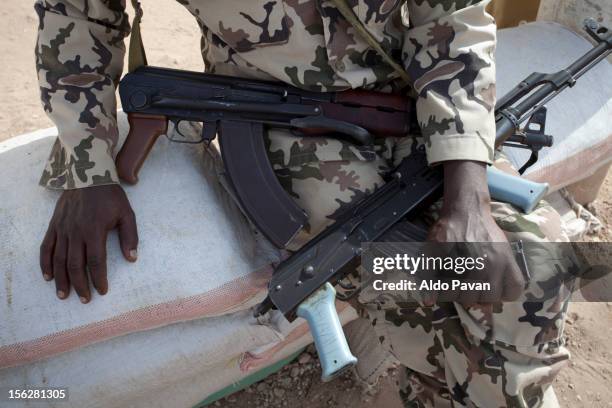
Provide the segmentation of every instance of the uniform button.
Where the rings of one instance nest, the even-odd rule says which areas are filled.
[[[342,72],[344,72],[346,68],[346,67],[342,60],[340,59],[338,59],[335,63],[335,67],[337,71]]]

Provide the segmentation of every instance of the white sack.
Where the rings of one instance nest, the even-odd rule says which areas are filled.
[[[216,392],[273,363],[289,356],[312,342],[312,338],[303,320],[290,325],[278,315],[267,325],[256,324],[249,310],[228,315],[179,323],[115,338],[27,365],[0,370],[0,389],[32,387],[69,387],[69,400],[62,402],[34,403],[34,407],[79,408],[151,408],[190,407]],[[353,309],[346,307],[341,312],[341,321],[345,323],[357,317]],[[15,402],[10,407],[26,407],[31,405]],[[4,406],[1,398],[0,406]]]
[[[139,233],[139,260],[134,264],[127,263],[121,255],[115,233],[111,235],[108,245],[109,292],[104,298],[92,292],[92,302],[83,306],[74,293],[64,302],[56,297],[54,283],[42,280],[38,259],[39,247],[59,193],[38,186],[38,180],[54,137],[32,134],[15,138],[0,144],[0,171],[2,177],[0,208],[0,315],[0,367],[24,363],[91,343],[135,331],[144,330],[183,320],[219,315],[246,308],[262,300],[271,271],[268,265],[276,257],[274,252],[255,242],[241,214],[217,182],[210,157],[203,154],[201,147],[171,143],[164,137],[160,138],[143,169],[140,182],[126,190],[137,216]],[[121,134],[125,134],[127,129],[125,115],[120,113]]]

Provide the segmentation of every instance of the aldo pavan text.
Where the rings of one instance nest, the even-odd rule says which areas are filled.
[[[389,271],[405,273],[413,276],[422,270],[426,276],[427,271],[434,271],[453,272],[458,275],[462,275],[467,272],[484,270],[486,254],[482,257],[440,257],[420,255],[415,257],[404,254],[398,254],[393,257],[374,257],[372,272],[377,276]],[[452,279],[422,279],[417,281],[408,279],[402,279],[398,281],[386,281],[382,279],[375,279],[372,283],[373,289],[379,291],[491,291],[491,282],[473,281],[458,278]]]

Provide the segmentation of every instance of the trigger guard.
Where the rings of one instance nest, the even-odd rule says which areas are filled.
[[[187,138],[180,130],[180,124],[183,120],[175,119],[171,119],[170,121],[173,125],[173,132],[168,132],[168,134],[171,134],[176,133],[181,137],[184,139],[188,139]],[[172,141],[175,140],[172,136],[167,137]]]

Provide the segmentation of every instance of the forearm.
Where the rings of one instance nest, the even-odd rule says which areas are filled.
[[[454,212],[477,211],[490,211],[490,197],[487,182],[486,169],[487,165],[483,162],[471,161],[448,161],[443,163],[444,173],[444,198],[443,211],[447,213]]]
[[[444,173],[444,190],[443,205],[436,222],[431,229],[427,240],[439,242],[506,242],[505,236],[496,224],[491,213],[490,198],[487,182],[487,165],[481,162],[473,161],[449,161],[443,163]]]
[[[113,161],[113,151],[118,139],[116,112],[115,90],[122,72],[125,49],[123,39],[130,30],[122,3],[99,0],[86,2],[81,0],[48,1],[38,0],[35,6],[40,22],[36,47],[36,63],[43,107],[58,129],[58,136],[40,183],[51,188],[68,189],[116,183],[117,177]]]
[[[496,28],[493,18],[484,10],[488,1],[452,2],[436,3],[434,8],[430,2],[408,1],[411,27],[406,32],[404,46],[405,66],[414,81],[413,87],[417,94],[417,117],[424,139],[430,164],[469,160],[491,163],[493,159],[493,147],[495,135],[494,107],[495,103],[495,64],[494,55],[496,40]]]

